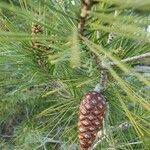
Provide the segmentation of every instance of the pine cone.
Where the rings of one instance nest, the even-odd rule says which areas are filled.
[[[103,120],[105,115],[106,107],[106,101],[103,95],[102,94],[95,91],[91,91],[93,92],[89,92],[84,95],[80,104],[79,112],[78,123],[78,135],[81,147],[82,148],[86,150],[92,145],[95,140],[97,133],[102,127],[103,125]]]
[[[32,35],[41,33],[42,34],[43,33],[42,26],[41,26],[37,24],[32,24]]]

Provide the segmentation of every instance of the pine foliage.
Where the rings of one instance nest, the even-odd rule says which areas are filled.
[[[88,11],[88,15],[86,19],[84,35],[81,37],[78,31],[77,27],[79,20],[81,4],[81,0],[34,0],[2,0],[0,3],[0,149],[25,150],[47,150],[45,149],[75,150],[79,149],[79,142],[77,136],[77,116],[81,97],[87,92],[93,89],[100,79],[99,63],[95,60],[106,62],[108,78],[105,93],[109,107],[102,134],[97,140],[94,147],[96,149],[109,150],[107,149],[116,150],[148,150],[150,146],[149,142],[150,132],[150,106],[149,102],[150,94],[150,84],[149,71],[145,72],[139,72],[134,66],[145,64],[149,66],[150,62],[148,59],[123,63],[121,60],[142,54],[150,52],[150,33],[148,29],[150,23],[149,14],[150,2],[146,0],[133,1],[133,0],[124,1],[116,0],[98,0],[96,4]],[[35,34],[33,32],[33,25],[40,28],[42,32]],[[109,33],[114,33],[115,37],[108,44]],[[109,61],[117,65],[110,65]]]

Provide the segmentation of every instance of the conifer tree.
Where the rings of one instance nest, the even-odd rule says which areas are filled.
[[[5,150],[76,150],[84,148],[88,150],[148,150],[150,146],[149,142],[150,132],[150,86],[150,35],[149,26],[150,22],[149,17],[150,2],[147,0],[134,1],[132,0],[125,1],[115,0],[36,0],[1,0],[0,3],[0,149]],[[101,101],[96,101],[97,105],[107,102],[103,107],[98,110],[101,116],[96,115],[92,116],[97,119],[102,116],[101,121],[95,126],[88,112],[94,113],[98,106],[92,104],[91,99],[86,100],[85,93],[98,100],[100,95]],[[90,125],[86,126],[81,117],[87,117]],[[93,96],[92,90],[101,92],[97,97]],[[94,128],[95,133],[89,132],[88,126]],[[88,107],[93,108],[91,111],[83,102],[88,102]],[[84,135],[84,129],[88,134]],[[83,116],[82,111],[86,111]],[[97,126],[100,122],[100,127]],[[92,143],[86,144],[90,141]]]

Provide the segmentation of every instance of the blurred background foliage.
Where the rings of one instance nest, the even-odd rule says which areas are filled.
[[[142,70],[137,70],[135,66],[149,66],[150,59],[146,59],[128,63],[123,63],[119,60],[150,52],[150,31],[149,33],[150,18],[149,14],[150,4],[149,0],[130,0],[126,1],[114,0],[100,0],[89,13],[86,23],[86,35],[83,39],[83,42],[79,42],[79,37],[76,29],[80,12],[81,3],[80,0],[9,0],[1,0],[0,3],[0,149],[21,150],[42,150],[51,149],[74,150],[79,149],[77,134],[77,116],[78,108],[82,95],[86,92],[93,89],[99,81],[100,73],[96,62],[91,52],[96,54],[99,58],[105,61],[110,60],[118,64],[115,66],[108,66],[108,81],[105,93],[109,105],[109,109],[104,129],[107,136],[94,148],[105,150],[122,150],[126,149],[137,150],[148,150],[150,146],[150,124],[149,117],[150,106],[149,102],[150,94],[150,69]],[[41,26],[43,33],[37,36],[33,39],[32,30],[33,23]],[[48,49],[41,48],[37,49],[32,47],[33,40],[42,44]],[[116,35],[111,44],[107,44],[108,35],[111,31]],[[120,124],[127,122],[131,125],[129,127],[117,130]]]

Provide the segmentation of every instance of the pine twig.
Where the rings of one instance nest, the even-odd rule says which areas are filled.
[[[116,34],[112,32],[110,32],[108,36],[107,44],[111,44],[112,40],[116,37]],[[118,11],[116,10],[115,9],[114,17],[116,17],[118,15]],[[113,24],[112,26],[114,26]]]
[[[99,138],[97,142],[93,145],[91,150],[94,150],[97,146],[97,145],[103,141],[105,139],[107,139],[107,137],[110,133],[114,133],[122,130],[126,130],[131,127],[131,124],[128,122],[126,121],[120,124],[116,127],[115,126],[111,127],[110,128],[109,132],[106,133],[108,134],[104,133],[102,134],[101,130],[100,132],[99,130],[98,137]]]
[[[132,126],[128,121],[126,121],[120,124],[116,127],[111,127],[111,131],[113,132],[117,132],[123,130],[121,131],[126,130]]]
[[[92,7],[93,5],[98,3],[98,1],[94,0],[82,0],[80,14],[80,18],[78,24],[78,29],[81,37],[81,39],[84,33],[84,30],[86,22],[87,16],[88,16],[88,12]],[[101,71],[101,78],[100,85],[97,86],[100,86],[99,89],[103,89],[102,88],[105,84],[106,82],[105,81],[107,80],[107,76],[106,72],[107,70],[103,67],[102,66],[99,68]],[[96,53],[92,53],[92,55],[95,59],[97,66],[100,66],[101,63],[95,54]]]
[[[80,13],[80,18],[78,24],[78,29],[81,35],[83,35],[84,31],[84,29],[86,21],[88,15],[88,11],[90,10],[93,5],[97,3],[97,1],[93,0],[82,0],[81,8]]]
[[[126,62],[127,63],[131,62],[138,61],[142,60],[146,58],[150,58],[150,52],[136,56],[131,57],[124,59],[121,60],[121,62]],[[113,62],[112,62],[108,62],[110,63],[108,64],[114,66],[118,64]]]
[[[134,68],[135,69],[139,72],[142,73],[150,73],[150,66],[148,65],[135,65]]]
[[[105,86],[107,81],[107,70],[105,66],[106,66],[102,60],[101,69],[101,82],[100,80],[101,88],[102,86],[105,90]],[[111,44],[113,39],[115,38],[116,34],[112,32],[110,32],[108,36],[107,43],[107,44]],[[116,17],[117,16],[117,12],[116,10],[114,16]],[[104,55],[104,59],[107,59],[106,56],[107,55]]]
[[[104,62],[102,60],[101,66],[101,70],[100,83],[100,87],[101,85],[102,89],[105,89],[106,84],[107,80],[107,70],[104,64],[103,65]],[[106,58],[106,57],[105,56],[105,58]]]
[[[46,140],[40,142],[42,143],[36,148],[36,150],[39,149],[48,143],[60,145],[64,143],[58,140],[54,140],[50,138],[47,138],[46,136]],[[45,138],[44,137],[44,139],[45,139]]]

